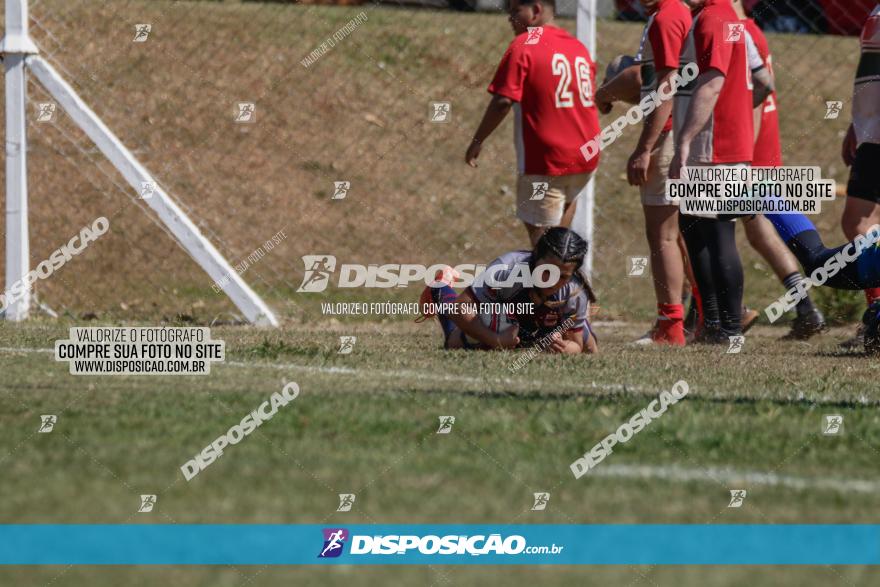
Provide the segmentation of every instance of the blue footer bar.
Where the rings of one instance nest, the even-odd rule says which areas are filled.
[[[335,526],[313,525],[192,525],[131,524],[125,525],[0,525],[0,565],[224,565],[386,564],[653,565],[880,565],[880,525],[357,525]]]

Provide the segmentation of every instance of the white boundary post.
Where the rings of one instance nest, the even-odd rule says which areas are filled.
[[[30,288],[25,288],[19,296],[10,296],[9,289],[17,282],[23,282],[30,269],[29,250],[27,172],[26,99],[27,82],[25,60],[26,54],[37,53],[37,48],[28,37],[28,13],[26,0],[5,0],[6,29],[0,50],[3,54],[5,70],[6,176],[6,252],[5,284],[6,299],[11,301],[5,311],[6,320],[21,321],[28,317],[30,306]]]
[[[584,237],[590,245],[585,263],[585,270],[588,276],[592,276],[594,244],[594,213],[595,191],[595,175],[579,196],[572,228]],[[588,49],[594,61],[597,61],[596,43],[597,29],[597,0],[578,0],[576,20],[577,37]]]
[[[159,218],[191,256],[208,274],[225,292],[251,323],[262,326],[278,326],[279,322],[272,311],[244,281],[213,245],[204,237],[196,226],[122,143],[63,79],[53,67],[39,56],[29,56],[26,63],[35,76],[46,89],[60,104],[71,118],[85,133],[118,170],[137,193],[141,195],[148,186],[153,195],[142,200],[156,212]]]

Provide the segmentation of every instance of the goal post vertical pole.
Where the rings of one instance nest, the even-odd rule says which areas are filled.
[[[588,276],[592,276],[593,264],[594,236],[595,175],[581,193],[579,197],[572,228],[587,240],[589,247],[585,263],[585,270]],[[596,50],[597,22],[597,0],[577,0],[576,29],[578,39],[587,47],[594,62],[598,62]]]
[[[26,93],[27,89],[26,56],[38,52],[28,35],[28,11],[27,0],[5,0],[5,34],[0,49],[3,55],[5,74],[5,123],[6,221],[5,225],[6,239],[5,295],[8,302],[5,312],[5,319],[12,321],[21,321],[28,317],[30,306],[30,287],[24,287],[19,295],[12,296],[9,291],[15,283],[24,283],[30,269],[29,262],[28,202],[27,175]]]

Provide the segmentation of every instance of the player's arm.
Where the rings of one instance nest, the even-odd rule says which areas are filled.
[[[760,134],[761,125],[763,116],[764,104],[762,103],[753,108],[753,115],[754,137],[754,142],[757,143],[758,138]]]
[[[641,78],[640,65],[634,65],[625,69],[611,79],[606,81],[596,90],[595,97],[597,108],[604,114],[609,113],[615,101],[621,101],[630,104],[637,104],[640,98]]]
[[[496,94],[493,94],[481,121],[467,150],[465,159],[468,165],[472,167],[477,167],[476,161],[479,156],[482,144],[502,122],[509,112],[514,102],[510,98]]]
[[[767,68],[763,67],[760,69],[752,71],[753,93],[753,106],[757,106],[762,105],[775,89],[775,83],[773,77]]]
[[[563,354],[580,354],[583,350],[583,333],[581,329],[575,330],[568,330],[563,333],[555,332],[551,334],[551,341],[547,348],[549,352]]]
[[[746,48],[746,55],[751,75],[753,98],[753,108],[761,104],[775,91],[774,83],[774,78],[752,37],[746,30],[745,40]]]
[[[768,68],[763,67],[752,70],[753,92],[753,115],[754,137],[756,143],[760,132],[765,102],[775,89],[773,77]]]
[[[488,347],[494,349],[514,348],[519,344],[520,340],[518,336],[519,326],[515,325],[497,334],[485,326],[479,319],[476,310],[478,303],[470,287],[456,298],[456,311],[450,313],[449,317],[456,326],[465,334],[477,340]]]
[[[647,116],[636,148],[629,159],[627,167],[627,176],[629,184],[636,186],[645,184],[647,180],[648,170],[650,163],[650,154],[663,130],[663,129],[673,110],[673,100],[663,100],[657,108]],[[667,87],[672,87],[672,79],[676,73],[676,68],[663,68],[657,72],[658,88]]]
[[[689,155],[691,142],[706,125],[711,116],[717,102],[726,77],[720,71],[713,68],[701,74],[697,79],[697,85],[683,124],[682,131],[675,137],[676,147],[676,153],[670,166],[669,178],[674,179],[679,179],[681,169],[687,162]]]

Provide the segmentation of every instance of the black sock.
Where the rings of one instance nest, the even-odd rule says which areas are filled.
[[[798,302],[796,309],[798,316],[802,316],[811,312],[815,309],[815,307],[808,293],[803,299]],[[790,291],[796,288],[804,279],[803,275],[799,272],[795,272],[784,278],[783,283],[787,291]]]

